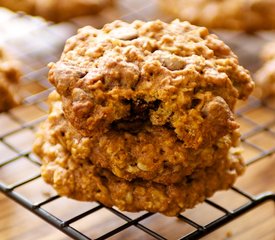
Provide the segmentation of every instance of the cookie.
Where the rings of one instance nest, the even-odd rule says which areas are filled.
[[[107,6],[111,4],[113,0],[87,0],[89,1],[81,0],[60,0],[56,1],[50,0],[0,0],[0,6],[8,8],[14,11],[22,11],[28,14],[36,16],[40,16],[48,20],[57,22],[64,21],[68,20],[75,17],[97,13]]]
[[[0,48],[0,97],[1,95],[0,102],[0,112],[6,111],[13,107],[17,106],[19,104],[20,100],[20,99],[17,92],[18,92],[18,85],[21,73],[17,62],[10,58],[5,52],[3,48]]]
[[[50,114],[48,118],[41,126],[38,132],[34,147],[34,152],[42,159],[42,176],[46,182],[52,185],[60,195],[83,201],[98,201],[109,207],[116,206],[121,210],[133,212],[137,211],[146,210],[150,212],[158,212],[170,216],[176,215],[188,208],[192,208],[196,204],[201,202],[206,198],[212,196],[215,191],[229,188],[234,182],[237,176],[243,173],[244,167],[242,159],[239,150],[233,147],[225,154],[221,154],[211,166],[196,170],[191,174],[183,178],[179,183],[175,184],[165,185],[142,179],[137,179],[130,181],[115,176],[112,172],[107,169],[95,166],[89,157],[86,157],[87,148],[80,144],[77,151],[75,148],[76,143],[74,138],[70,138],[70,133],[64,130],[68,128],[68,123],[64,116],[62,109],[62,104],[55,93],[50,96]],[[81,156],[80,151],[84,152]]]
[[[274,49],[275,45],[275,42],[273,42],[266,44],[266,45],[263,49],[261,55],[262,58],[264,63],[262,67],[255,73],[255,78],[256,84],[261,90],[262,94],[262,98],[265,99],[270,98],[275,96],[275,53]]]
[[[253,31],[265,29],[268,30],[275,29],[275,2],[272,0],[218,0],[173,0],[169,1],[163,0],[159,0],[161,8],[165,11],[169,13],[174,17],[189,21],[194,24],[208,27],[209,28],[223,28],[237,30]]]
[[[210,146],[222,137],[234,131],[238,126],[235,121],[232,113],[237,99],[246,99],[253,89],[253,83],[247,70],[240,66],[237,58],[227,45],[226,45],[214,35],[209,33],[206,28],[193,26],[187,22],[181,22],[177,20],[169,24],[159,21],[146,22],[136,21],[130,24],[121,21],[117,21],[106,25],[100,30],[90,27],[86,27],[79,30],[78,34],[67,41],[63,54],[58,62],[50,64],[49,80],[56,88],[61,97],[65,115],[69,122],[84,136],[91,137],[98,136],[111,132],[130,131],[145,127],[161,127],[176,135],[179,141],[183,142],[184,147],[197,149],[203,147]]]

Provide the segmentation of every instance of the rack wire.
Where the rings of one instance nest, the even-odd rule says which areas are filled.
[[[180,228],[177,233],[176,239],[198,239],[212,232],[233,220],[267,202],[275,202],[275,194],[269,191],[258,194],[251,194],[239,187],[232,187],[230,191],[235,197],[230,199],[242,198],[238,206],[233,206],[219,202],[220,198],[207,199],[204,204],[208,209],[208,214],[213,215],[213,219],[203,223],[194,217],[201,209],[194,209],[192,214],[187,211],[181,214],[176,218],[169,218],[156,214],[145,212],[134,214],[121,211],[115,208],[108,208],[99,203],[84,203],[75,202],[77,210],[73,216],[63,216],[56,212],[55,203],[66,200],[55,193],[41,181],[40,170],[39,172],[40,160],[30,151],[35,132],[39,123],[46,118],[47,108],[46,99],[48,94],[52,89],[47,80],[47,71],[46,64],[51,61],[55,61],[59,56],[66,38],[74,33],[79,25],[79,19],[73,22],[56,25],[46,23],[38,18],[32,18],[23,14],[13,14],[1,9],[0,32],[5,32],[5,38],[1,40],[17,58],[24,62],[21,93],[24,97],[23,105],[0,115],[0,191],[8,197],[38,216],[64,233],[74,239],[118,239],[124,231],[133,233],[142,232],[143,239],[172,239],[166,234],[159,230],[173,224]],[[260,161],[265,161],[268,157],[272,158],[275,152],[275,101],[262,103],[257,97],[251,97],[248,102],[239,106],[236,114],[241,126],[243,147],[249,154],[245,156],[248,168]],[[239,54],[241,62],[253,71],[259,66],[259,62],[255,55],[255,41],[258,48],[275,35],[263,33],[249,36],[243,33],[217,32]],[[119,8],[126,9],[127,14],[120,17],[125,20],[131,20],[138,17],[147,20],[151,17],[144,13],[152,12],[152,5],[136,7],[129,7],[129,1],[123,1]],[[96,233],[97,222],[102,214],[108,215],[111,220],[107,219],[107,223],[111,225],[102,232],[95,234],[85,234],[87,229],[81,230],[78,223],[93,216],[92,221],[88,221],[88,228]],[[105,22],[117,17],[117,12],[110,17],[110,12],[105,16],[100,16]],[[152,224],[158,218],[158,229]],[[258,121],[257,116],[265,116]],[[150,15],[153,19],[158,15]],[[41,189],[36,197],[37,189]],[[7,21],[11,26],[7,28]],[[20,32],[23,26],[24,32]],[[103,225],[106,223],[103,217]]]

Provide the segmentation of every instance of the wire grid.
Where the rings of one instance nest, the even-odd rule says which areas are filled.
[[[31,147],[38,124],[46,118],[47,108],[46,99],[48,94],[52,89],[47,80],[47,71],[46,64],[51,61],[55,61],[59,56],[66,38],[74,33],[79,24],[78,19],[70,23],[55,25],[50,25],[36,18],[32,18],[21,14],[12,15],[5,11],[4,17],[0,19],[0,26],[8,26],[4,23],[14,24],[13,30],[9,31],[10,27],[5,30],[5,40],[1,43],[8,46],[14,55],[24,63],[23,69],[24,75],[22,79],[22,93],[25,98],[22,105],[6,113],[0,114],[0,189],[4,194],[74,239],[119,239],[120,234],[124,232],[131,233],[135,236],[142,232],[143,239],[172,239],[167,234],[163,234],[159,229],[175,225],[180,229],[175,238],[180,239],[197,239],[215,230],[243,214],[268,201],[275,201],[275,195],[271,192],[265,192],[258,195],[253,195],[233,186],[230,191],[235,194],[235,198],[239,197],[243,199],[241,204],[233,208],[209,199],[205,201],[208,215],[213,215],[212,219],[203,223],[195,219],[187,211],[175,218],[171,218],[147,212],[133,213],[122,212],[115,208],[108,208],[99,203],[82,203],[66,199],[57,195],[50,187],[42,182],[39,169],[40,161],[31,151]],[[239,122],[245,127],[242,131],[242,141],[245,149],[253,149],[253,155],[245,157],[248,168],[253,164],[275,153],[275,106],[274,102],[263,103],[255,97],[251,97],[247,103],[239,106],[236,114]],[[259,62],[255,57],[255,47],[259,49],[263,43],[275,36],[265,33],[249,36],[243,33],[217,32],[239,54],[241,62],[253,71],[259,66]],[[131,13],[125,14],[120,18],[130,21],[138,16],[143,19],[154,18],[158,15],[148,17],[148,12],[153,12],[151,3],[146,7],[142,5],[129,7],[129,1],[124,1],[119,7]],[[73,205],[76,210],[70,216],[60,214],[56,205],[58,201],[60,206],[67,202],[67,208]],[[102,16],[103,22],[97,21],[98,25],[117,17],[116,13],[111,16],[106,12],[107,16]],[[86,234],[86,229],[80,229],[84,222],[88,222],[88,228],[97,234]],[[259,122],[255,116],[265,114],[265,118]],[[101,232],[97,232],[100,222],[104,226]],[[157,220],[160,227],[156,229],[153,223]],[[19,31],[14,31],[15,27]]]

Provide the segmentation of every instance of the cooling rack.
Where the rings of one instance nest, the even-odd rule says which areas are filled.
[[[149,4],[144,1],[120,1],[116,10],[108,10],[97,17],[86,19],[76,19],[70,22],[56,25],[47,23],[38,18],[34,18],[21,14],[13,14],[5,10],[0,10],[0,22],[1,44],[6,46],[13,55],[24,63],[22,67],[23,74],[21,90],[24,100],[22,105],[5,113],[0,114],[0,191],[5,195],[58,229],[73,239],[198,239],[209,234],[241,216],[253,211],[258,207],[270,202],[275,202],[275,196],[273,192],[275,188],[275,180],[272,171],[268,174],[265,170],[274,166],[275,140],[275,100],[263,103],[255,96],[251,97],[248,102],[239,104],[236,115],[241,128],[245,160],[247,165],[247,174],[228,191],[218,193],[192,210],[188,210],[177,217],[171,218],[147,212],[135,213],[122,212],[115,208],[108,208],[99,203],[81,203],[58,196],[54,191],[41,180],[39,168],[41,162],[31,151],[34,134],[40,122],[46,118],[47,110],[46,98],[52,89],[47,80],[47,63],[58,59],[65,41],[81,25],[89,23],[99,27],[104,23],[117,18],[130,21],[137,18],[147,20],[155,18],[169,19],[158,12],[155,7],[155,1]],[[259,62],[256,56],[264,42],[275,38],[275,33],[258,33],[254,35],[248,35],[238,32],[224,32],[216,32],[225,41],[229,44],[240,57],[240,61],[253,72],[258,68]],[[261,176],[266,174],[266,178],[270,180],[264,189],[250,188],[260,181],[255,172],[260,169]]]

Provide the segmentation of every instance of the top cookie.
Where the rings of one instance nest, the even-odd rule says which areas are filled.
[[[237,58],[229,48],[213,34],[209,34],[206,28],[193,26],[187,22],[181,22],[177,20],[169,24],[159,21],[146,22],[136,21],[130,24],[120,21],[105,25],[101,31],[91,27],[81,28],[77,35],[68,40],[59,62],[50,64],[49,80],[56,88],[62,99],[65,116],[80,133],[85,136],[96,136],[113,129],[122,130],[132,132],[137,131],[141,125],[147,124],[155,126],[162,126],[174,132],[180,141],[184,141],[186,147],[195,148],[212,143],[237,127],[231,114],[237,99],[246,99],[253,89],[253,83],[247,70],[240,66]]]
[[[177,17],[183,20],[187,20],[194,24],[201,25],[211,28],[225,28],[230,29],[252,31],[264,29],[275,29],[275,1],[271,0],[218,0],[173,0],[169,1],[165,0],[160,0],[161,7],[170,13],[175,17]]]
[[[19,101],[19,98],[17,94],[17,89],[19,81],[20,76],[21,74],[17,62],[13,60],[6,54],[2,48],[0,48],[0,112],[6,111],[7,110],[18,105]]]
[[[85,15],[93,14],[98,12],[108,5],[112,3],[113,0],[55,0],[57,1],[49,0],[0,0],[0,6],[2,6],[10,9],[13,11],[22,11],[27,13],[31,15],[40,16],[48,20],[58,22],[67,20],[71,18],[80,16]]]

